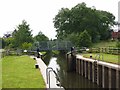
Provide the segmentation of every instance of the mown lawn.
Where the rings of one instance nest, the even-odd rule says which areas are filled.
[[[0,90],[2,89],[2,67],[1,56],[0,57]]]
[[[119,42],[115,41],[102,41],[98,43],[95,43],[91,46],[94,47],[110,47],[108,46],[116,47],[116,44]]]
[[[102,54],[103,56],[103,61],[117,64],[119,63],[120,65],[120,59],[119,61],[120,56],[118,55],[105,54],[101,53],[100,59],[98,60],[102,60]],[[96,53],[92,53],[93,54],[90,53],[87,54],[83,54],[83,57],[89,58],[90,56],[90,54],[91,54],[93,59],[95,59],[96,56]],[[98,55],[97,58],[96,59],[98,59]]]
[[[4,57],[2,60],[2,88],[43,88],[47,87],[45,85],[45,83],[41,74],[39,70],[40,69],[35,69],[34,64],[35,66],[36,61],[32,59],[28,56],[7,56],[8,57]]]

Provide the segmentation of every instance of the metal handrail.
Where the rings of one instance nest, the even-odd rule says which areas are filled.
[[[48,83],[48,69],[54,70],[52,69],[54,68],[49,67],[46,69],[46,73],[47,85]]]
[[[96,61],[97,59],[96,59],[98,55],[98,60],[98,62],[100,58],[102,55],[102,62],[103,60],[103,54],[96,54],[95,59]]]
[[[50,87],[50,72],[54,70],[49,70],[49,89]]]
[[[56,82],[60,81],[59,82],[60,87],[61,89],[61,84],[60,79],[58,75],[55,71],[55,69],[54,71],[52,67],[48,67],[46,70],[46,74],[47,84],[49,83],[49,89],[50,87],[50,72],[53,71],[56,77]],[[47,70],[50,69],[49,71]]]

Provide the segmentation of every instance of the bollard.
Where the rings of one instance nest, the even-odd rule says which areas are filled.
[[[38,69],[39,67],[39,65],[37,64],[35,64],[35,68]]]

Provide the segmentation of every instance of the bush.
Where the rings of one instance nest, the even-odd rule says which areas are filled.
[[[120,42],[117,42],[116,45],[116,47],[120,48]]]
[[[33,44],[29,43],[26,42],[22,44],[22,49],[27,50],[33,46],[31,45]]]
[[[80,35],[79,38],[79,46],[82,47],[90,47],[92,43],[91,38],[91,37],[85,29]]]

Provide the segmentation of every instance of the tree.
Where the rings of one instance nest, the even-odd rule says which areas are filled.
[[[115,25],[116,25],[115,18],[115,17],[112,13],[105,11],[100,10],[102,11],[99,10],[96,10],[97,16],[98,14],[99,24],[98,23],[99,27],[98,30],[100,31],[98,31],[100,35],[100,39],[102,40],[106,40],[110,38],[111,38],[111,27]]]
[[[69,34],[68,34],[64,40],[66,41],[70,41],[72,43],[76,46],[78,46],[79,42],[79,38],[78,40],[79,34],[73,33]]]
[[[58,13],[54,19],[53,23],[54,21],[54,26],[57,30],[56,29],[57,33],[56,37],[60,39],[63,39],[66,34],[67,29],[69,31],[70,30],[69,25],[69,14],[70,12],[68,8],[62,8]]]
[[[14,48],[14,38],[12,37],[6,37],[8,38],[4,38],[4,44],[5,46],[4,47],[8,49]]]
[[[57,34],[57,38],[62,39],[66,38],[69,35],[73,33],[78,34],[82,33],[85,29],[88,32],[91,37],[92,42],[98,42],[100,40],[105,40],[109,38],[110,38],[110,31],[109,31],[111,27],[115,25],[115,17],[112,13],[105,11],[97,10],[94,8],[87,7],[85,3],[81,3],[79,4],[78,4],[74,7],[70,9],[66,8],[62,8],[55,17],[53,23],[54,21],[54,26],[56,29]]]
[[[80,35],[79,40],[79,46],[82,47],[90,47],[92,43],[91,41],[91,37],[85,29]]]
[[[34,37],[34,41],[37,42],[38,41],[39,42],[44,41],[48,41],[50,39],[46,36],[40,31],[41,32],[37,33],[39,34]]]
[[[24,20],[23,19],[22,24],[18,25],[17,30],[16,28],[13,34],[15,46],[19,48],[22,48],[22,46],[25,42],[28,43],[32,43],[33,42],[32,33],[31,35],[32,30],[30,30],[29,25],[30,24],[26,24],[28,23]]]

